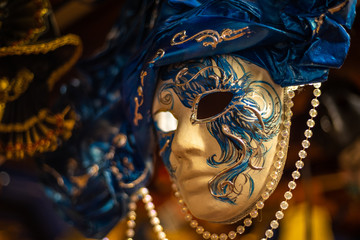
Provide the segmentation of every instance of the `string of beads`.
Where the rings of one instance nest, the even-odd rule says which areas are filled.
[[[168,240],[158,217],[157,211],[155,210],[155,206],[153,202],[151,201],[153,200],[147,188],[141,188],[138,192],[137,194],[132,195],[130,201],[128,205],[129,210],[127,218],[127,222],[126,239],[129,240],[133,240],[133,238],[135,234],[135,230],[136,222],[135,223],[136,217],[137,202],[140,198],[144,204],[144,206],[147,211],[148,217],[150,218],[150,222],[153,228],[153,230],[159,240]]]
[[[285,200],[280,203],[280,208],[275,214],[275,218],[270,223],[270,227],[265,232],[265,237],[260,240],[265,240],[269,239],[273,237],[274,233],[273,231],[279,227],[279,220],[284,219],[284,212],[289,206],[288,202],[293,196],[292,192],[296,187],[296,182],[301,176],[300,170],[305,166],[303,161],[307,156],[306,150],[310,147],[310,143],[309,139],[314,135],[311,129],[316,125],[314,119],[318,114],[316,109],[320,103],[318,99],[321,94],[320,86],[321,88],[321,83],[317,83],[313,85],[314,87],[313,93],[314,97],[311,101],[312,108],[309,112],[310,118],[306,121],[307,128],[304,133],[305,138],[302,142],[302,149],[298,152],[299,160],[295,164],[296,169],[292,173],[292,180],[288,184],[288,191],[285,192],[284,196]],[[295,95],[294,91],[291,88],[288,92],[290,98],[294,97]],[[289,109],[288,114],[292,115],[291,109]],[[293,105],[292,99],[288,104]]]

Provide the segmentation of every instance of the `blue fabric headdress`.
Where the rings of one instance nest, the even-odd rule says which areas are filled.
[[[134,135],[137,141],[137,146],[145,160],[153,148],[149,144],[152,132],[151,106],[157,81],[157,74],[160,67],[186,60],[220,54],[233,54],[250,61],[259,66],[268,70],[274,82],[284,87],[326,81],[328,74],[329,68],[337,68],[341,66],[349,49],[350,39],[348,32],[354,20],[356,0],[241,0],[196,0],[189,1],[170,0],[162,4],[160,14],[155,27],[132,62],[128,65],[122,79],[121,91],[123,99],[122,101],[127,120],[131,124]]]
[[[108,43],[108,48],[90,61],[83,63],[82,69],[90,75],[90,85],[95,93],[87,93],[88,98],[78,103],[77,110],[82,119],[92,120],[87,124],[83,124],[85,134],[94,130],[94,121],[105,120],[111,123],[111,128],[116,127],[116,134],[128,135],[129,144],[120,148],[113,145],[112,138],[99,140],[87,145],[83,144],[93,141],[94,137],[82,137],[79,133],[77,139],[73,139],[63,148],[76,152],[78,163],[82,168],[82,172],[91,172],[91,166],[98,166],[99,170],[91,177],[88,184],[76,195],[70,189],[79,187],[65,174],[61,174],[67,186],[57,190],[54,180],[48,185],[55,202],[62,206],[62,211],[73,224],[89,237],[103,237],[119,219],[125,216],[127,209],[128,195],[145,185],[151,172],[153,144],[152,137],[153,132],[151,110],[159,69],[163,66],[192,59],[221,54],[234,54],[268,70],[274,82],[284,87],[325,81],[330,68],[341,66],[346,56],[349,46],[349,35],[347,31],[354,21],[356,0],[164,0],[158,5],[156,0],[129,0],[126,6],[132,8],[131,20],[126,13],[111,33],[113,37]],[[130,172],[123,162],[124,156],[134,167]],[[121,186],[128,182],[134,183],[129,190]],[[124,176],[121,181],[116,178],[116,169]],[[112,148],[114,157],[110,160],[105,159]],[[149,11],[145,11],[150,5],[154,7]],[[55,197],[59,191],[62,197]],[[56,152],[55,156],[65,156]]]

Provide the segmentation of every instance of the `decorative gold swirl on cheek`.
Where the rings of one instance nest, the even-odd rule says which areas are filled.
[[[243,139],[231,133],[230,128],[226,125],[222,125],[222,132],[228,137],[237,143],[241,148],[241,154],[240,158],[235,165],[230,168],[225,169],[220,172],[211,179],[208,183],[208,187],[212,196],[217,197],[228,197],[232,193],[236,193],[237,195],[241,193],[243,188],[243,184],[239,187],[242,189],[238,190],[236,189],[235,182],[236,178],[232,181],[228,180],[220,183],[218,187],[218,192],[223,191],[227,186],[228,190],[226,194],[215,194],[211,187],[215,180],[220,178],[238,166],[242,163],[245,157],[247,151],[247,147]],[[256,170],[262,170],[264,166],[256,166],[254,162],[261,162],[261,159],[263,159],[263,156],[261,148],[262,144],[262,139],[260,142],[256,142],[256,146],[257,146],[255,150],[249,158],[249,168]],[[244,106],[244,108],[249,110],[254,113],[258,120],[262,129],[258,131],[265,137],[268,136],[265,129],[265,125],[261,116],[261,113],[256,109],[252,107],[248,106]],[[247,178],[245,178],[245,185],[247,182]]]
[[[245,143],[240,137],[236,136],[232,133],[231,134],[230,128],[226,125],[222,125],[222,131],[226,136],[230,138],[241,146],[241,154],[235,165],[230,168],[225,169],[221,171],[212,178],[209,180],[208,185],[209,190],[212,196],[221,198],[224,197],[228,197],[228,195],[235,192],[235,193],[239,194],[242,192],[243,186],[240,186],[242,190],[236,190],[235,182],[233,181],[229,181],[229,180],[222,182],[218,188],[219,191],[223,191],[227,186],[229,190],[224,194],[217,194],[212,190],[211,186],[214,182],[217,179],[225,175],[233,169],[240,165],[243,161],[245,157],[246,151],[247,153],[247,148]]]
[[[171,93],[171,92],[164,90],[160,93],[160,97],[159,99],[162,104],[166,105],[170,105],[173,101],[173,97]]]
[[[192,40],[196,40],[198,42],[203,42],[203,46],[208,47],[206,46],[211,46],[212,48],[216,48],[218,44],[224,41],[230,41],[244,36],[251,33],[248,26],[243,28],[235,30],[229,29],[225,29],[219,34],[217,31],[213,30],[204,30],[188,38],[187,39],[186,31],[184,30],[174,35],[174,36],[171,41],[172,46],[176,45],[180,45],[184,43]],[[205,41],[205,39],[210,39],[210,41]]]

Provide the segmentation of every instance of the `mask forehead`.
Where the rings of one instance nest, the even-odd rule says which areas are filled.
[[[198,208],[195,203],[203,197],[211,199],[210,203],[217,208],[235,209],[243,211],[258,199],[269,176],[271,166],[275,155],[277,139],[280,127],[282,108],[282,88],[273,83],[267,72],[259,67],[234,56],[227,55],[214,57],[171,66],[162,72],[154,102],[153,112],[156,126],[160,121],[157,112],[169,112],[179,121],[173,131],[165,132],[158,128],[159,143],[164,162],[178,185],[181,193],[189,206],[190,210]],[[200,172],[207,176],[207,180],[183,179],[184,172],[179,172],[179,166],[195,159],[203,164],[203,168]],[[190,141],[186,138],[196,138],[202,144],[194,144],[197,148],[212,149],[201,156],[186,153],[186,148],[194,148],[185,144]],[[195,197],[191,197],[188,193],[186,185],[189,181],[194,184],[204,185],[202,192]],[[204,108],[213,108],[220,103],[220,107],[215,112],[211,112],[204,118],[200,118],[199,112]],[[239,212],[220,219],[206,219],[204,220],[223,221],[233,220]],[[174,146],[183,146],[184,156],[175,154]],[[183,132],[188,132],[188,137],[184,137]],[[179,126],[186,124],[186,128]],[[228,98],[224,103],[224,97]]]

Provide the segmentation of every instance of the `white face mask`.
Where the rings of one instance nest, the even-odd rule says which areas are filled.
[[[260,198],[265,190],[271,193],[276,187],[279,177],[270,184],[271,180],[272,167],[275,162],[283,110],[283,91],[281,87],[273,83],[267,71],[255,65],[233,56],[227,55],[192,61],[171,66],[161,72],[152,110],[154,122],[158,135],[161,156],[191,213],[197,218],[213,222],[232,223],[245,216]]]

